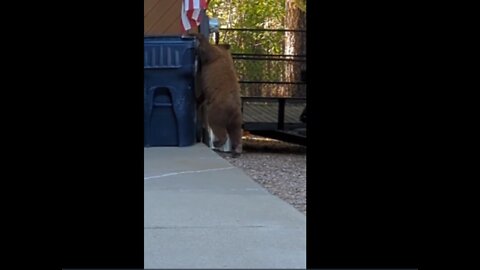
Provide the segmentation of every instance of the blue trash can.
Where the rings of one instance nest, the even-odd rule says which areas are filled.
[[[196,142],[196,102],[194,84],[196,68],[196,40],[192,37],[170,36],[145,36],[144,41],[144,146],[148,147],[155,146],[190,146]]]

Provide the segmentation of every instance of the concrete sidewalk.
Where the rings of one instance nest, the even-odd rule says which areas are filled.
[[[290,205],[269,193],[262,187],[251,179],[240,169],[234,167],[203,144],[197,144],[190,147],[156,147],[144,149],[144,228],[144,268],[282,268],[306,268],[306,217]]]

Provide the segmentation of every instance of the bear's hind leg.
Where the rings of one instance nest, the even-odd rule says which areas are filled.
[[[229,138],[230,138],[232,150],[232,157],[238,157],[241,155],[242,151],[242,137],[243,133],[242,126],[242,122],[241,117],[235,117],[238,119],[234,119],[227,128]]]
[[[214,141],[213,142],[213,146],[216,148],[220,148],[225,145],[225,144],[227,140],[227,132],[225,128],[220,126],[212,125],[211,128],[215,137]]]

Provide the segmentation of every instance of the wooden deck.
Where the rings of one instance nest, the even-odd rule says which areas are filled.
[[[279,103],[270,101],[266,102],[248,101],[243,101],[243,109],[244,129],[249,130],[276,130],[278,126],[278,109]],[[287,102],[285,105],[284,122],[284,126],[285,130],[289,130],[297,128],[302,128],[306,125],[300,121],[300,116],[305,106],[305,102],[299,102],[291,103]]]
[[[306,105],[306,100],[303,98],[276,98],[242,97],[243,124],[242,129],[256,135],[266,137],[287,142],[306,146],[306,124],[300,121],[300,117]],[[197,132],[197,138],[201,141],[208,144],[208,136],[206,131],[199,126],[196,126],[200,132]],[[278,114],[283,107],[283,121],[279,122]]]

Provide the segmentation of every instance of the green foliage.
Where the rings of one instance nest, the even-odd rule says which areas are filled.
[[[221,28],[243,28],[266,29],[278,29],[284,27],[285,9],[285,0],[212,0],[209,4],[208,13],[210,17],[215,17],[219,18]],[[238,53],[281,53],[283,49],[283,37],[282,33],[272,32],[221,32],[221,43],[228,43],[232,45],[232,51]]]
[[[280,29],[284,29],[285,15],[285,0],[211,0],[207,12],[209,16],[218,18],[220,23],[220,28]],[[284,32],[256,31],[220,31],[220,43],[226,43],[230,44],[232,53],[265,54],[283,54],[284,48],[284,40],[285,36]],[[241,79],[258,80],[268,80],[279,81],[285,70],[285,65],[281,63],[269,63],[269,61],[255,61],[254,65],[249,61],[236,61],[236,69]]]
[[[286,4],[286,0],[211,0],[208,6],[207,13],[209,17],[219,18],[220,28],[259,29],[285,29]],[[243,54],[285,54],[285,32],[281,31],[220,31],[220,43],[226,43],[230,44],[232,53]],[[284,81],[286,78],[287,63],[283,61],[245,60],[235,60],[235,67],[241,80],[254,81]],[[246,84],[242,86],[242,95],[274,95],[282,91],[284,86],[273,85],[264,85]],[[294,0],[295,6],[304,11],[306,0]]]
[[[301,10],[301,11],[306,12],[306,0],[294,0],[295,5]]]

